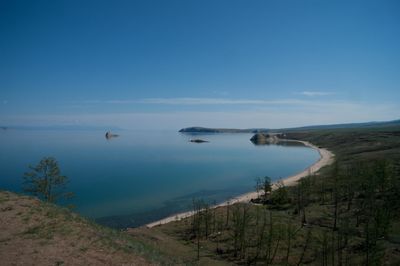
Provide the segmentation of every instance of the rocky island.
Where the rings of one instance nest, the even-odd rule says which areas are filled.
[[[191,139],[190,142],[195,143],[208,143],[209,141],[204,140],[200,139]]]
[[[109,131],[107,133],[106,131],[105,137],[107,140],[115,137],[119,137],[119,135],[118,134],[114,134]]]

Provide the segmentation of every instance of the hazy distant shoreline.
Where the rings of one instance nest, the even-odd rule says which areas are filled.
[[[218,128],[196,127],[198,126],[192,127],[183,128],[178,132],[185,133],[263,133],[282,132],[312,130],[317,130],[326,129],[324,130],[333,129],[343,129],[366,128],[370,128],[398,126],[400,125],[400,118],[395,120],[383,121],[376,121],[357,123],[330,124],[326,125],[316,125],[295,127],[281,128],[250,128],[246,129],[228,128]]]

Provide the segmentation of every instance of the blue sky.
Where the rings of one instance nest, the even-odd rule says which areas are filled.
[[[176,129],[191,125],[229,127],[286,127],[303,125],[399,119],[400,112],[400,2],[395,0],[325,1],[316,0],[228,1],[97,1],[0,1],[0,125],[63,125],[67,124],[113,126],[129,128],[161,128]]]

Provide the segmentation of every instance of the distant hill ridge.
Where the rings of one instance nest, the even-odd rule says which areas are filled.
[[[310,130],[333,129],[340,129],[363,128],[380,128],[387,127],[400,126],[400,119],[396,120],[376,122],[354,123],[337,124],[325,125],[318,125],[299,127],[290,128],[272,129],[263,128],[241,129],[215,128],[197,127],[190,127],[179,130],[179,132],[186,133],[261,133],[283,131],[293,131]]]

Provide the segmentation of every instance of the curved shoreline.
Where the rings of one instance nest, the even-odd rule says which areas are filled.
[[[300,179],[308,175],[313,174],[317,172],[323,167],[331,164],[334,160],[334,154],[328,150],[323,148],[320,148],[306,141],[294,140],[282,140],[287,141],[300,142],[309,147],[318,151],[320,155],[320,159],[316,162],[301,172],[296,174],[279,180],[282,181],[285,186],[292,186],[296,184]],[[145,225],[147,228],[151,228],[160,225],[184,219],[194,215],[194,211],[188,211],[172,215],[157,221],[149,223]],[[216,208],[240,202],[250,202],[251,199],[257,198],[259,193],[253,191],[238,196],[231,199],[218,204],[211,207]],[[276,189],[277,181],[272,184],[272,189]]]

